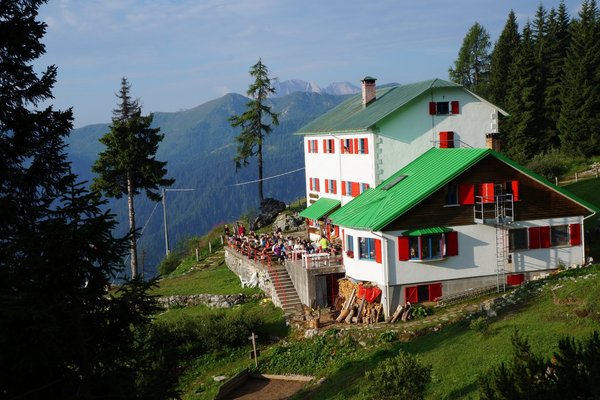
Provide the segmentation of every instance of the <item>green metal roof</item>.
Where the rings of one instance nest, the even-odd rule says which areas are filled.
[[[363,131],[368,129],[390,114],[404,106],[417,97],[433,88],[447,88],[452,87],[463,88],[462,85],[438,79],[434,79],[415,83],[391,87],[381,88],[376,91],[376,100],[370,103],[365,107],[362,103],[362,95],[358,94],[345,101],[300,129],[296,134],[319,134],[324,132]]]
[[[317,201],[298,214],[302,217],[317,220],[321,218],[325,215],[329,213],[341,204],[340,200],[331,199],[327,198],[319,198]]]
[[[452,232],[452,228],[442,227],[430,227],[428,228],[415,229],[407,231],[406,231],[401,234],[404,236],[419,236],[428,235],[441,234],[445,233]]]
[[[502,155],[489,149],[460,148],[448,149],[432,148],[415,160],[391,176],[375,188],[369,189],[329,216],[334,224],[346,227],[375,231],[380,231],[391,222],[408,211],[463,172],[490,154],[525,174],[594,212],[600,212],[597,207],[573,195],[564,189],[556,186],[540,176],[528,170]],[[382,189],[392,182],[402,175],[407,176],[386,191]]]

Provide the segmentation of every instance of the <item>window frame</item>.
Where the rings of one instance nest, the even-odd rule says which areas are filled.
[[[358,144],[359,142],[358,154],[368,154],[368,147],[367,138],[360,138]]]
[[[561,247],[570,246],[570,233],[569,224],[562,224],[560,225],[552,225],[550,228],[550,247]],[[563,232],[559,232],[559,229],[565,231]],[[562,239],[562,241],[558,240]]]
[[[446,240],[444,234],[434,234],[430,235],[414,236],[409,237],[409,261],[425,260],[426,261],[442,259],[446,257]],[[437,244],[437,255],[433,255],[432,251],[434,248],[433,244]],[[425,252],[428,252],[427,256],[424,256]],[[413,250],[416,250],[413,256]]]
[[[445,207],[449,207],[460,206],[459,195],[459,186],[457,185],[447,185],[444,190],[445,199],[445,203],[444,205]],[[455,201],[456,202],[452,203],[448,200],[451,200],[451,195],[453,194],[454,196]],[[450,193],[451,190],[453,193]]]
[[[335,139],[323,139],[324,143],[324,153],[329,154],[334,154],[335,152]]]
[[[448,101],[442,101],[440,102],[436,102],[436,115],[451,115],[451,111],[450,102]],[[443,109],[447,112],[441,112],[440,108],[445,108]]]
[[[512,229],[509,229],[508,233],[509,235],[509,252],[513,252],[525,250],[529,250],[529,236],[527,228],[516,228]],[[520,233],[525,237],[520,238],[521,240],[515,242],[515,234]],[[515,247],[515,244],[518,244],[521,243],[520,245],[525,247]]]
[[[354,236],[349,234],[346,234],[346,256],[353,259],[354,257]]]
[[[363,237],[358,237],[358,250],[359,260],[372,261],[376,261],[375,238]],[[363,239],[364,241],[364,246],[366,246],[366,250],[369,257],[363,257]]]

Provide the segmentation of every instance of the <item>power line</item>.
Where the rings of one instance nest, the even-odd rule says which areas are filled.
[[[265,178],[263,178],[262,181],[273,179],[279,177],[297,172],[301,170],[304,170],[304,167],[283,173]],[[231,186],[239,186],[254,183],[260,182],[261,180],[262,179],[257,179],[257,180],[248,181],[240,183],[238,183],[230,185]]]

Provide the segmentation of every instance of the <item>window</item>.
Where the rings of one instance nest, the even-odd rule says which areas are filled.
[[[320,190],[319,185],[319,179],[317,178],[309,178],[309,189],[312,191],[316,191],[318,192]]]
[[[346,235],[346,245],[347,243],[346,255],[350,258],[354,258],[354,239],[352,235]]]
[[[569,245],[569,225],[560,225],[558,226],[552,226],[550,231],[551,241],[551,246],[564,246]]]
[[[450,185],[445,187],[445,205],[448,206],[459,205],[459,203],[458,186],[454,185]]]
[[[335,148],[334,139],[323,139],[324,153],[335,153]]]
[[[460,106],[458,101],[454,101],[448,102],[448,101],[442,102],[429,102],[429,115],[438,115],[459,114],[460,112]]]
[[[342,153],[352,154],[353,153],[354,153],[353,139],[343,139],[341,140],[342,148]]]
[[[417,260],[424,260],[441,259],[445,257],[454,256],[458,255],[458,237],[457,232],[453,231],[442,234],[415,236],[402,236],[398,237],[398,253],[400,261]]]
[[[431,283],[433,284],[420,285],[408,287],[405,287],[405,302],[418,303],[426,301],[434,301],[442,296],[442,283]]]
[[[359,140],[359,153],[362,154],[368,154],[368,139],[366,138],[362,138],[360,139]]]
[[[442,258],[442,250],[444,246],[443,235],[428,235],[424,236],[410,237],[410,259],[435,259]]]
[[[528,248],[528,237],[527,233],[528,233],[526,228],[522,228],[518,229],[509,229],[509,251],[523,250]]]
[[[369,184],[363,183],[361,183],[360,186],[360,193],[362,193],[368,189],[369,189]]]
[[[337,194],[337,184],[336,180],[326,179],[325,180],[325,192],[328,193]]]
[[[359,259],[364,260],[368,260],[375,261],[381,264],[381,240],[372,238],[368,238],[358,237],[359,245]]]
[[[317,153],[318,151],[318,141],[316,140],[309,140],[308,143],[308,153]]]

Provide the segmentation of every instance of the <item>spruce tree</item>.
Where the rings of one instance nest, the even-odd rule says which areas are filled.
[[[131,99],[130,92],[131,87],[126,78],[122,78],[121,88],[117,96],[120,100],[119,106],[113,112],[113,117],[109,132],[101,138],[100,142],[106,146],[106,150],[101,153],[92,168],[93,172],[99,175],[94,180],[92,188],[103,193],[109,197],[120,198],[127,195],[129,223],[131,276],[136,278],[138,271],[134,198],[143,189],[148,198],[157,202],[162,198],[158,192],[159,187],[169,186],[173,184],[175,180],[165,178],[166,172],[166,162],[157,161],[155,157],[159,144],[165,136],[160,133],[160,128],[151,128],[154,115],[142,116],[139,101]]]
[[[569,154],[583,156],[588,156],[600,153],[600,25],[598,8],[594,0],[582,2],[579,18],[571,23],[571,40],[565,63],[561,94],[562,102],[558,125],[562,149]]]
[[[521,44],[510,72],[510,80],[512,84],[507,100],[507,110],[510,115],[505,122],[504,134],[507,144],[507,154],[520,163],[525,163],[533,157],[538,151],[540,141],[539,137],[541,104],[539,100],[539,84],[535,59],[535,49],[529,22],[527,22],[523,30]]]
[[[459,51],[458,57],[454,64],[454,68],[449,68],[449,76],[452,81],[462,85],[468,89],[481,95],[485,95],[488,81],[489,81],[490,59],[489,50],[491,46],[489,34],[483,26],[476,22],[469,30]]]
[[[120,274],[126,241],[113,237],[114,217],[100,210],[101,200],[76,183],[65,153],[65,140],[72,126],[72,112],[56,110],[51,106],[37,107],[51,99],[57,68],[51,65],[38,75],[31,64],[45,52],[41,42],[46,26],[37,20],[38,9],[45,1],[0,0],[0,211],[0,351],[0,398],[39,399],[135,397],[138,355],[133,332],[148,322],[148,315],[155,310],[153,300],[146,295],[147,284],[139,282],[123,284],[120,295],[111,295],[107,290],[111,280]]]
[[[263,146],[265,136],[271,133],[274,126],[279,125],[278,114],[271,111],[271,106],[267,104],[268,96],[275,93],[275,89],[271,85],[267,67],[262,62],[260,58],[258,62],[252,66],[249,73],[255,80],[248,88],[247,95],[252,99],[246,103],[247,110],[239,116],[235,115],[229,118],[232,127],[241,127],[242,131],[235,139],[237,143],[237,154],[234,160],[236,164],[236,169],[250,165],[248,159],[255,156],[257,157],[258,174],[258,184],[259,200],[261,204],[264,198],[263,189]]]
[[[570,26],[570,18],[565,4],[561,1],[557,10],[551,9],[548,15],[548,25],[546,45],[546,64],[547,68],[544,92],[544,115],[546,123],[545,130],[549,147],[560,149],[560,142],[557,124],[559,119],[561,106],[562,102],[561,93],[564,65],[570,40],[569,28]]]
[[[506,108],[506,100],[508,89],[511,84],[509,77],[509,73],[511,66],[515,59],[520,43],[520,37],[515,12],[511,10],[505,25],[491,55],[489,93],[490,100],[496,105],[502,108]]]

